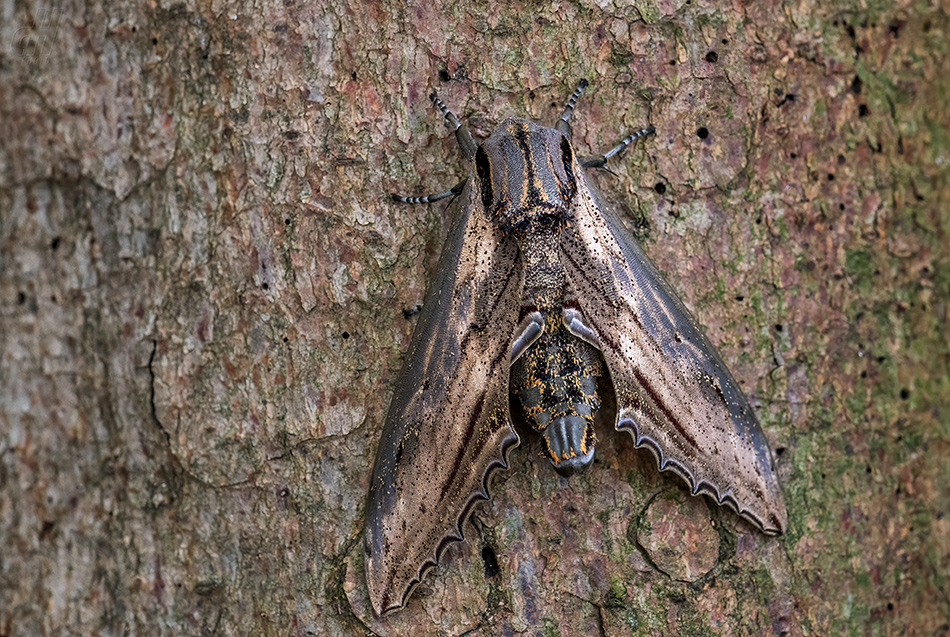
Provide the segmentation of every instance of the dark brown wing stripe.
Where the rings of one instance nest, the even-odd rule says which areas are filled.
[[[463,457],[472,450],[469,447],[476,427],[480,420],[484,408],[485,396],[484,391],[479,397],[474,406],[468,422],[468,426],[459,442],[457,452],[454,460],[449,466],[451,467],[449,475],[444,480],[439,499],[440,501],[444,500],[447,493],[454,486],[456,476],[462,464]]]
[[[695,449],[699,448],[694,438],[688,433],[686,429],[670,408],[664,402],[650,382],[642,373],[638,368],[633,368],[633,372],[641,389],[643,389],[651,398],[655,406],[659,408],[669,422],[691,446]]]

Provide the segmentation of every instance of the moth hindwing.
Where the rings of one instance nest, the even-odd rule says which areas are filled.
[[[367,504],[365,534],[367,585],[376,614],[402,607],[427,570],[436,564],[447,543],[463,539],[462,525],[476,502],[488,499],[489,478],[496,469],[507,468],[507,453],[520,443],[509,414],[509,392],[517,398],[531,427],[540,434],[554,468],[565,476],[583,470],[591,463],[596,442],[591,421],[600,406],[596,380],[609,378],[617,400],[616,428],[630,433],[636,444],[654,452],[660,469],[673,471],[684,479],[694,494],[705,493],[771,535],[786,530],[786,508],[772,465],[770,449],[750,405],[701,328],[591,186],[584,168],[597,166],[651,128],[631,136],[603,156],[580,160],[568,140],[568,121],[583,81],[553,129],[519,119],[506,120],[480,145],[433,94],[434,100],[456,132],[462,152],[471,165],[465,185],[428,198],[393,198],[415,204],[456,195],[457,205],[435,278],[428,290],[380,438]]]

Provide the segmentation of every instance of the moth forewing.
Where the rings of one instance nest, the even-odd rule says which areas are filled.
[[[603,204],[584,174],[580,172],[571,223],[562,230],[561,249],[566,273],[587,327],[596,335],[614,386],[617,402],[617,429],[629,431],[637,446],[646,446],[656,455],[661,470],[673,470],[689,483],[692,493],[707,493],[719,503],[728,505],[767,533],[782,533],[786,527],[786,505],[773,470],[770,448],[752,410],[730,372],[691,314],[607,206]],[[590,272],[602,273],[600,277],[591,277]]]
[[[510,425],[508,411],[508,358],[518,312],[522,274],[516,246],[491,223],[479,206],[472,206],[470,188],[466,189],[441,255],[435,285],[430,286],[390,406],[377,453],[367,504],[365,543],[367,582],[372,605],[377,615],[401,607],[424,573],[437,562],[448,541],[462,538],[462,524],[476,502],[487,498],[488,481],[493,469],[506,467],[507,450],[518,445],[518,437]],[[492,324],[492,329],[472,329],[477,324]]]

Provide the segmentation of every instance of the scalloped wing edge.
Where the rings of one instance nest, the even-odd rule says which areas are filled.
[[[514,428],[509,415],[508,424],[511,431],[511,436],[505,438],[500,449],[501,458],[493,461],[486,467],[482,477],[480,489],[472,493],[464,504],[457,518],[454,530],[444,537],[437,545],[431,558],[424,560],[420,566],[417,576],[410,581],[402,598],[398,604],[393,604],[381,610],[380,616],[405,607],[415,590],[430,570],[437,566],[444,552],[452,543],[464,541],[464,533],[462,528],[472,513],[475,506],[484,501],[489,501],[491,497],[489,489],[491,479],[497,472],[509,469],[509,453],[520,445],[521,440]]]
[[[685,466],[674,458],[666,456],[658,443],[648,435],[641,435],[635,420],[629,416],[620,416],[615,427],[619,431],[624,431],[633,437],[635,448],[645,448],[651,451],[656,460],[659,472],[671,472],[683,479],[689,486],[691,495],[705,494],[713,498],[719,506],[724,505],[731,509],[739,516],[753,524],[763,532],[769,535],[778,535],[784,533],[788,522],[775,517],[774,524],[767,523],[754,514],[751,510],[742,507],[738,500],[733,495],[733,491],[731,487],[723,492],[719,486],[707,480],[697,481],[695,477]]]

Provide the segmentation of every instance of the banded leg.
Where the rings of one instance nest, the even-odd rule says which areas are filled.
[[[453,196],[459,195],[462,191],[466,182],[462,181],[451,189],[446,191],[441,192],[419,197],[408,197],[399,195],[395,193],[391,193],[391,197],[394,202],[412,204],[431,203]]]
[[[583,168],[597,168],[604,167],[609,159],[623,150],[633,142],[641,137],[655,133],[655,129],[652,125],[628,136],[617,145],[601,155],[580,158],[580,163]]]
[[[461,124],[457,118],[438,97],[434,90],[429,97],[433,102],[441,111],[450,127],[453,129],[463,155],[468,161],[474,160],[477,146],[466,125]]]
[[[568,121],[576,106],[577,100],[583,91],[588,85],[588,81],[582,78],[579,82],[575,90],[567,102],[563,110],[561,115],[555,124],[554,128],[569,138],[571,132],[571,128]]]
[[[473,161],[477,149],[477,146],[469,131],[467,126],[461,124],[457,118],[438,97],[434,90],[429,96],[432,101],[439,109],[454,132],[462,153],[468,161]],[[395,202],[412,204],[431,203],[460,194],[465,184],[464,180],[449,190],[419,197],[408,197],[399,195],[391,192],[391,197]]]
[[[617,145],[602,155],[580,158],[580,162],[583,168],[598,167],[603,167],[610,158],[622,151],[634,141],[639,138],[654,133],[655,129],[652,125],[628,136]],[[558,120],[555,124],[555,129],[568,137],[571,131],[569,119],[576,107],[577,100],[588,84],[587,79],[581,79],[578,83],[577,87],[567,102]]]

